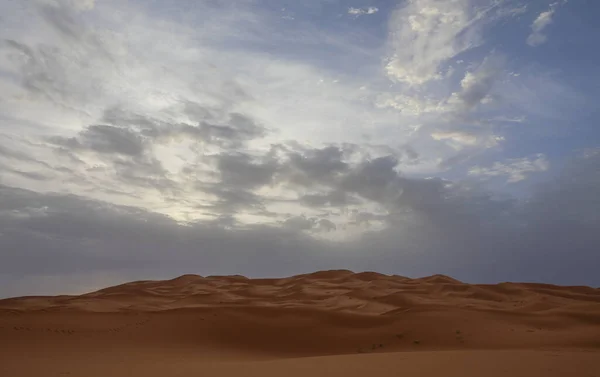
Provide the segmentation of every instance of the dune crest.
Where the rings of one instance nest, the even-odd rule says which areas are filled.
[[[407,306],[425,308],[435,306],[439,308],[493,310],[514,313],[528,312],[567,311],[586,303],[600,303],[600,289],[578,286],[570,287],[533,283],[503,283],[495,285],[466,284],[445,275],[436,275],[414,279],[393,275],[386,275],[375,272],[354,272],[347,270],[331,270],[293,276],[288,278],[252,279],[242,276],[203,276],[188,274],[164,281],[136,281],[102,289],[78,296],[33,296],[0,300],[0,310],[34,311],[39,310],[66,309],[107,312],[148,311],[152,312],[188,308],[252,307],[304,308],[314,310],[342,312],[369,315],[380,315]]]
[[[483,350],[559,349],[600,351],[600,289],[585,287],[569,287],[527,283],[505,283],[494,285],[469,284],[441,275],[413,279],[370,272],[355,273],[347,270],[332,270],[275,279],[252,279],[241,276],[202,276],[190,274],[164,281],[136,281],[77,296],[25,297],[0,300],[0,352],[3,360],[13,360],[0,365],[1,375],[20,376],[47,375],[48,366],[68,362],[65,355],[75,352],[84,360],[94,360],[100,348],[108,363],[122,363],[121,355],[127,355],[127,360],[158,358],[166,364],[179,360],[194,364],[209,361],[249,361],[318,356],[351,355],[397,352],[405,353],[442,351],[479,352]],[[14,374],[22,354],[38,361],[25,365],[32,370],[24,374]],[[120,375],[118,371],[107,367],[99,375]]]

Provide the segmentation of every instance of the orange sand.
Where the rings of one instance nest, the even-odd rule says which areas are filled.
[[[206,277],[187,275],[172,280],[134,282],[78,296],[28,297],[0,300],[0,376],[13,377],[46,376],[101,377],[138,376],[428,376],[600,376],[600,290],[588,287],[564,287],[542,284],[505,283],[496,285],[470,285],[439,275],[419,279],[343,271],[326,271],[280,279],[249,279],[240,276]]]

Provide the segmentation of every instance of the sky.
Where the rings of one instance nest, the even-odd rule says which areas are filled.
[[[369,270],[412,277],[445,274],[473,284],[511,281],[600,286],[600,132],[597,99],[600,95],[600,55],[595,46],[600,37],[600,2],[589,0],[304,0],[170,0],[0,0],[0,296],[81,293],[131,280],[172,278],[188,272],[203,275],[240,274],[252,277],[279,277],[325,269]]]

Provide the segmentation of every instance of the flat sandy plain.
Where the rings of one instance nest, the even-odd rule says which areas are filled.
[[[0,300],[0,377],[36,377],[65,376],[77,377],[288,376],[442,376],[446,377],[497,376],[571,376],[600,377],[600,289],[580,286],[571,287],[526,283],[505,283],[494,285],[466,284],[442,275],[416,279],[366,272],[360,274],[338,269],[279,279],[250,279],[240,276],[213,276],[185,275],[172,280],[133,282],[78,296],[24,297]]]

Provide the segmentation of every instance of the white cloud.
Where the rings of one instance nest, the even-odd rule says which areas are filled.
[[[471,145],[475,145],[477,142],[477,137],[468,133],[459,131],[455,131],[445,132],[439,131],[431,134],[431,137],[437,140],[452,140],[462,144]]]
[[[581,154],[583,157],[584,158],[588,159],[600,155],[600,147],[596,147],[598,148],[587,148],[583,150]]]
[[[532,33],[527,37],[526,43],[533,47],[541,45],[547,41],[547,37],[544,31],[553,21],[553,17],[558,7],[567,2],[565,1],[556,2],[550,5],[550,9],[539,14],[537,18],[533,22],[531,26]]]
[[[508,183],[513,183],[525,180],[530,174],[546,171],[549,169],[549,162],[544,154],[538,154],[533,156],[513,159],[509,159],[504,162],[497,162],[489,167],[485,167],[475,166],[469,170],[469,175],[488,177],[506,177]]]
[[[494,90],[495,85],[504,75],[505,58],[501,54],[493,53],[483,59],[481,63],[469,65],[458,85],[457,89],[448,95],[430,90],[407,90],[399,94],[385,93],[379,94],[375,102],[376,107],[396,109],[406,116],[417,117],[434,141],[442,141],[456,151],[470,146],[475,153],[477,149],[496,147],[504,138],[495,134],[493,127],[497,122],[504,118],[485,116],[486,107],[494,103],[497,94]],[[440,85],[451,86],[454,80],[449,78],[440,81]]]
[[[351,8],[348,8],[348,14],[355,15],[355,16],[368,15],[374,14],[378,12],[380,10],[376,7],[372,7],[360,8],[349,7]]]
[[[492,55],[485,58],[481,64],[475,69],[471,71],[467,71],[460,83],[460,90],[452,94],[448,102],[456,106],[456,110],[460,112],[467,112],[473,110],[481,104],[491,103],[490,93],[495,83],[503,72],[504,58],[498,55]]]
[[[458,128],[451,130],[438,130],[431,132],[430,136],[434,140],[444,142],[455,151],[459,151],[458,155],[448,158],[446,162],[442,162],[441,165],[448,165],[450,161],[457,159],[462,161],[466,161],[483,149],[492,148],[497,146],[506,139],[503,136],[497,135],[491,130],[486,128],[474,128],[462,130]]]
[[[95,1],[97,0],[71,0],[71,1],[73,5],[76,9],[84,11],[93,9],[95,6]]]
[[[516,6],[512,8],[502,8],[498,10],[497,15],[501,17],[509,16],[510,17],[515,17],[523,14],[527,12],[527,4],[520,6]]]
[[[36,3],[54,6],[66,6],[71,8],[77,11],[89,11],[93,9],[96,5],[96,0],[34,0]]]
[[[442,63],[464,51],[481,43],[481,30],[477,21],[480,14],[473,11],[468,0],[441,1],[437,0],[413,0],[394,12],[390,24],[390,38],[391,56],[386,66],[387,75],[392,79],[412,85],[420,85],[444,76],[439,70]]]
[[[504,139],[494,133],[493,126],[497,117],[485,117],[485,105],[493,104],[495,96],[494,87],[504,74],[504,57],[498,54],[491,54],[478,64],[470,64],[470,68],[466,70],[455,91],[446,96],[438,94],[436,97],[434,91],[420,90],[411,90],[401,94],[384,93],[379,95],[375,103],[377,107],[395,109],[408,116],[419,117],[419,121],[424,122],[426,128],[433,129],[429,134],[433,140],[444,142],[455,150],[461,150],[466,147],[481,148],[490,148],[495,146]],[[450,86],[452,80],[448,79],[440,83]]]
[[[550,10],[541,13],[531,25],[532,32],[527,39],[527,43],[531,46],[537,46],[542,44],[546,42],[547,36],[542,33],[543,29],[552,22],[552,17],[554,13],[554,10]]]
[[[489,119],[490,122],[511,123],[523,123],[526,121],[526,117],[522,116],[511,117],[507,116],[498,116]]]
[[[436,140],[449,140],[465,145],[473,145],[477,144],[477,136],[461,131],[436,131],[431,134],[431,137]]]
[[[448,109],[444,101],[425,97],[421,98],[404,94],[399,94],[395,95],[390,93],[385,93],[378,96],[375,102],[376,106],[383,108],[388,107],[396,109],[405,114],[417,116],[430,113],[442,113]]]

